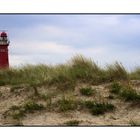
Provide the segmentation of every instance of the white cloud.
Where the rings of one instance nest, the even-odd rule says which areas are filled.
[[[27,62],[34,63],[39,63],[37,62],[43,63],[46,58],[48,59],[52,59],[54,56],[56,59],[57,60],[53,59],[54,62],[52,63],[63,62],[62,58],[63,59],[66,60],[66,59],[71,57],[76,54],[82,54],[86,56],[90,56],[94,55],[94,56],[103,54],[104,49],[101,47],[91,47],[77,48],[73,46],[71,46],[55,43],[57,42],[34,42],[26,44],[26,42],[17,43],[17,41],[11,49],[10,47],[11,60],[11,64],[13,65],[17,65],[21,63],[29,63]],[[31,60],[35,58],[37,61],[35,62]],[[48,62],[53,62],[49,60]],[[60,59],[58,58],[61,57]],[[37,57],[38,56],[40,57]]]
[[[108,46],[88,47],[83,47],[83,48],[65,45],[63,44],[59,44],[55,42],[45,42],[39,43],[41,42],[32,43],[28,43],[25,48],[25,43],[22,42],[20,45],[20,43],[17,45],[18,44],[14,45],[19,47],[15,48],[12,48],[12,52],[10,54],[10,62],[11,66],[19,65],[24,64],[37,64],[39,63],[52,64],[64,63],[68,60],[73,56],[77,54],[81,54],[86,57],[90,58],[99,64],[99,65],[104,66],[108,63],[108,64],[112,63],[116,61],[123,62],[121,63],[129,69],[131,69],[137,65],[139,65],[139,62],[136,60],[140,60],[140,56],[138,51],[136,51],[128,50],[124,52],[124,50],[120,51],[121,50],[121,46]]]
[[[129,45],[131,38],[138,34],[140,30],[140,20],[137,18],[130,18],[126,16],[118,15],[119,16],[98,15],[93,17],[92,15],[87,16],[73,16],[69,18],[64,18],[65,24],[61,21],[62,23],[57,24],[57,22],[51,25],[44,21],[44,23],[38,24],[34,26],[29,26],[25,28],[27,29],[21,28],[15,28],[11,30],[10,58],[11,65],[17,65],[23,63],[30,63],[34,64],[39,63],[63,63],[74,55],[77,54],[81,54],[87,57],[90,57],[103,66],[107,63],[111,63],[116,60],[121,61],[125,65],[129,67],[135,65],[135,63],[140,64],[138,61],[140,59],[138,51],[138,48],[136,52],[132,47],[127,50]],[[134,41],[130,43],[135,43]],[[62,18],[59,19],[62,20]]]

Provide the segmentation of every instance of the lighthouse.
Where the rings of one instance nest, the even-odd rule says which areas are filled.
[[[8,49],[9,43],[9,42],[8,38],[7,33],[3,31],[3,32],[0,33],[0,68],[8,68],[9,66]]]

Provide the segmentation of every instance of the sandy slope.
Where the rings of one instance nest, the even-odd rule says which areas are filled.
[[[24,88],[20,88],[15,91],[17,92],[11,92],[11,87],[9,86],[1,86],[0,89],[0,125],[13,125],[22,124],[26,126],[27,125],[60,125],[64,125],[65,122],[71,120],[77,120],[81,121],[79,125],[87,125],[91,126],[100,125],[130,125],[131,120],[135,121],[140,122],[140,108],[138,107],[133,107],[130,102],[125,102],[120,99],[117,98],[113,99],[108,99],[109,94],[108,85],[108,84],[101,85],[97,86],[91,86],[96,89],[97,89],[98,93],[95,96],[91,97],[84,97],[79,94],[79,88],[87,85],[85,84],[79,84],[72,93],[75,98],[77,99],[88,100],[93,100],[91,99],[102,101],[108,101],[114,105],[116,106],[116,107],[115,111],[107,113],[103,115],[95,116],[91,115],[88,111],[80,109],[80,110],[73,111],[69,111],[64,113],[55,111],[55,109],[50,111],[49,110],[37,111],[35,113],[31,113],[27,114],[24,118],[20,120],[16,120],[9,117],[4,118],[3,115],[11,106],[16,105],[18,106],[23,104],[33,93],[33,91],[31,88],[29,91]],[[43,86],[39,88],[39,92],[44,93],[48,91],[55,90],[47,87]],[[133,81],[132,83],[133,87],[140,91],[140,81]],[[58,94],[58,96],[54,96],[53,101],[54,102],[62,96]],[[46,102],[40,100],[39,102],[46,104]]]

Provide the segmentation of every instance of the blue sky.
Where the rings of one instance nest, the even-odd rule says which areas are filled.
[[[134,68],[136,66],[140,66],[140,29],[140,15],[0,15],[0,30],[7,30],[9,35],[10,41],[9,51],[10,63],[11,66],[18,66],[22,64],[35,64],[42,63],[51,64],[55,64],[67,62],[71,57],[77,54],[81,54],[87,57],[91,58],[100,65],[104,66],[109,63],[113,63],[115,60],[122,62],[123,65],[130,69]]]

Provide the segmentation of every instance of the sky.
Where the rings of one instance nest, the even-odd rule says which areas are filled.
[[[41,63],[46,64],[53,64],[66,63],[69,59],[78,54],[80,54],[95,61],[98,65],[103,67],[116,61],[120,62],[128,69],[132,69],[137,66],[140,66],[140,19],[140,15],[112,15],[114,14],[106,15],[97,15],[93,14],[87,15],[68,15],[70,14],[44,15],[22,15],[0,15],[0,30],[6,30],[8,33],[10,42],[9,49],[9,61],[11,66],[18,66],[26,64],[37,64]]]

